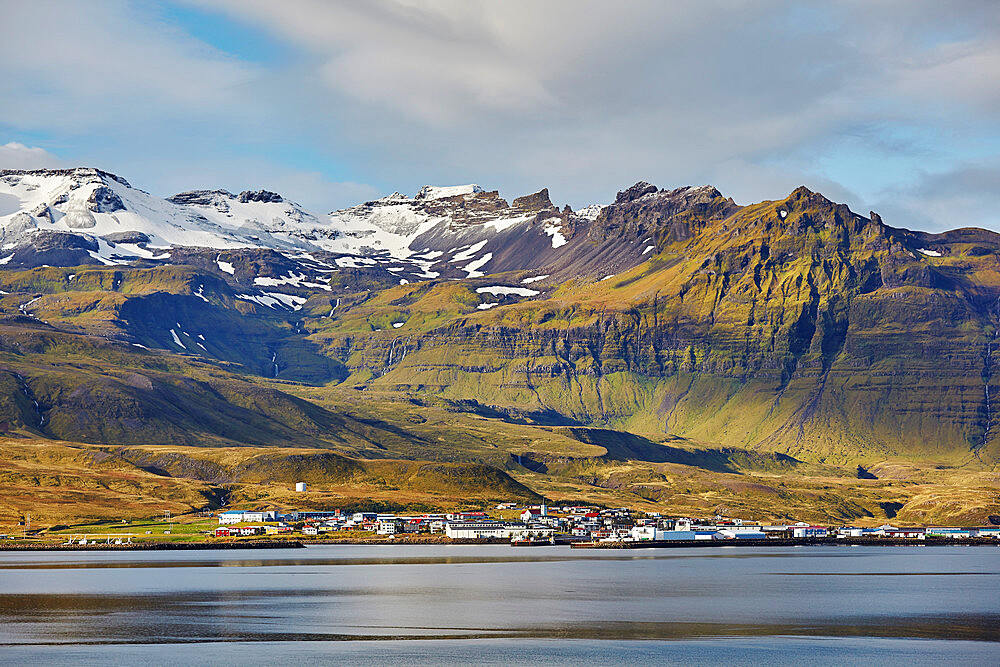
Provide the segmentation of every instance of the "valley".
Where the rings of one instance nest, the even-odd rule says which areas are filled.
[[[663,190],[642,182],[620,192],[615,202],[578,211],[554,206],[546,190],[507,201],[476,186],[423,189],[412,198],[397,194],[322,217],[266,191],[198,191],[160,200],[103,171],[82,169],[0,174],[5,203],[0,259],[0,530],[28,511],[39,525],[194,511],[227,503],[288,503],[295,481],[309,481],[309,504],[402,509],[476,507],[509,499],[585,502],[693,515],[725,514],[780,520],[985,524],[1000,516],[995,361],[1000,314],[1000,235],[970,227],[935,235],[894,228],[801,187],[782,199],[742,207],[709,186]]]

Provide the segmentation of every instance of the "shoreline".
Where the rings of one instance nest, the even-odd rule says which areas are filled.
[[[258,541],[234,542],[134,542],[130,544],[118,544],[96,543],[83,545],[75,544],[41,543],[20,544],[0,543],[0,552],[5,551],[154,551],[177,550],[211,550],[218,549],[227,550],[246,549],[250,550],[269,549],[304,548],[305,544],[297,540],[262,540]]]
[[[488,545],[511,546],[511,541],[502,539],[410,540],[401,539],[387,540],[362,538],[350,540],[263,540],[220,542],[134,542],[130,544],[93,543],[84,545],[53,543],[0,543],[0,552],[61,551],[119,551],[224,550],[298,549],[313,546],[347,545],[362,546],[422,545],[465,546]],[[928,540],[860,539],[780,539],[758,540],[689,540],[614,542],[558,542],[554,545],[543,543],[517,546],[566,546],[575,549],[620,550],[668,548],[704,548],[747,547],[754,548],[811,546],[881,546],[904,547],[939,546],[1000,547],[1000,540],[971,538],[959,540],[939,539]]]
[[[992,538],[936,539],[890,539],[868,538],[806,538],[802,539],[781,539],[683,540],[621,542],[581,542],[569,545],[575,549],[624,549],[669,548],[732,547],[740,546],[757,548],[764,547],[830,546],[882,546],[905,547],[936,546],[963,546],[1000,547],[1000,540]]]

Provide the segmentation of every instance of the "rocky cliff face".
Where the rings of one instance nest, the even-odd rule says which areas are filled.
[[[0,245],[16,254],[4,260],[10,268],[112,264],[125,265],[178,264],[175,252],[189,257],[192,247],[222,251],[217,258],[239,270],[227,254],[240,249],[283,252],[290,262],[320,262],[327,269],[376,267],[397,272],[396,279],[411,282],[436,278],[462,278],[551,265],[558,260],[567,276],[589,275],[638,263],[642,255],[635,247],[621,246],[615,253],[593,252],[593,238],[602,234],[592,223],[601,207],[590,207],[581,215],[553,206],[546,189],[508,201],[495,192],[475,186],[424,187],[412,198],[398,193],[330,214],[326,218],[311,213],[277,193],[265,190],[245,191],[235,195],[225,190],[195,190],[160,199],[130,186],[126,180],[96,169],[82,168],[70,170],[0,171]],[[35,251],[40,244],[52,245],[53,235],[84,252],[39,256]]]
[[[271,191],[196,191],[157,201],[118,178],[93,169],[61,172],[5,172],[0,180],[18,203],[1,212],[4,249],[0,262],[0,313],[10,325],[87,335],[218,361],[236,373],[303,382],[398,390],[494,407],[502,414],[544,415],[548,423],[607,426],[655,438],[678,436],[700,442],[789,453],[798,458],[837,463],[907,456],[945,462],[995,461],[1000,452],[995,376],[1000,332],[1000,235],[970,228],[934,235],[889,227],[874,213],[865,217],[802,187],[780,200],[740,207],[710,186],[663,190],[644,182],[621,191],[612,204],[578,212],[554,206],[546,190],[508,201],[478,186],[427,187],[412,198],[397,194],[317,219]],[[19,373],[15,345],[5,363]]]
[[[658,250],[649,262],[608,279],[565,288],[551,298],[517,303],[479,313],[457,314],[446,325],[422,331],[403,323],[396,331],[341,336],[335,328],[321,328],[332,353],[375,384],[556,413],[580,423],[605,424],[652,435],[671,433],[703,441],[778,450],[801,457],[831,461],[895,455],[996,457],[995,369],[1000,236],[987,232],[928,235],[886,227],[876,215],[864,218],[801,187],[784,200],[740,208],[709,187],[660,193],[641,183],[622,194],[596,218],[595,226],[622,239],[648,235]]]

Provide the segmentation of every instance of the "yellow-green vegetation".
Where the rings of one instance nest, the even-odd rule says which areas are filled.
[[[1000,514],[997,473],[945,471],[926,468],[909,480],[859,480],[838,469],[780,474],[758,472],[751,470],[731,473],[715,472],[682,465],[630,461],[617,463],[583,463],[549,471],[545,476],[533,473],[517,477],[546,496],[609,504],[617,503],[684,516],[711,516],[716,514],[768,521],[802,520],[833,525],[847,524],[869,526],[890,522],[905,525],[985,525],[995,521]]]
[[[20,518],[30,513],[33,527],[74,526],[97,520],[104,526],[158,517],[168,510],[174,516],[220,506],[224,502],[237,507],[276,506],[291,509],[310,509],[370,507],[417,511],[487,505],[508,499],[537,502],[540,497],[502,471],[482,464],[399,460],[377,460],[350,458],[328,450],[284,448],[199,448],[155,446],[129,448],[4,439],[0,441],[0,455],[6,465],[0,475],[0,531],[13,533]],[[294,493],[294,484],[306,480],[309,492]]]
[[[245,286],[195,266],[42,268],[1,272],[0,324],[0,430],[12,445],[75,452],[64,463],[12,457],[5,483],[11,498],[32,498],[43,515],[79,519],[121,506],[193,508],[222,502],[327,505],[360,504],[441,507],[515,494],[698,514],[721,511],[744,516],[851,522],[981,523],[996,518],[1000,435],[1000,383],[994,373],[1000,352],[1000,236],[973,228],[935,235],[893,229],[802,188],[785,199],[741,207],[717,196],[686,210],[658,210],[654,200],[609,207],[596,224],[656,246],[645,261],[613,276],[573,276],[535,298],[503,298],[498,306],[481,311],[485,284],[519,285],[528,272],[387,286],[396,280],[331,275],[331,291],[304,291],[301,311],[278,312],[237,298]],[[308,495],[288,491],[293,481],[310,482]]]
[[[3,465],[0,471],[0,532],[15,534],[17,521],[29,513],[33,527],[79,524],[94,519],[133,520],[162,515],[165,510],[179,515],[218,501],[218,490],[203,481],[185,478],[176,479],[156,475],[99,450],[68,443],[1,439],[0,449]]]
[[[217,519],[208,513],[196,512],[178,516],[161,514],[159,518],[133,520],[127,519],[113,519],[77,524],[70,526],[57,524],[46,529],[44,535],[48,538],[56,537],[77,538],[84,537],[98,543],[109,539],[113,542],[119,539],[123,541],[144,542],[154,541],[187,542],[201,541],[219,525]]]
[[[996,416],[985,398],[999,346],[991,343],[1000,322],[992,305],[1000,295],[1000,244],[992,233],[934,237],[895,230],[861,216],[802,188],[784,200],[761,203],[716,218],[685,217],[694,233],[678,234],[664,228],[653,259],[608,280],[582,279],[567,282],[545,299],[519,301],[483,311],[474,310],[476,294],[464,281],[398,286],[306,322],[311,339],[352,372],[346,383],[482,403],[523,413],[552,413],[581,424],[606,426],[654,438],[677,435],[701,442],[786,453],[804,460],[848,465],[901,457],[948,465],[994,463],[1000,450]],[[936,257],[914,250],[924,244],[938,248]]]

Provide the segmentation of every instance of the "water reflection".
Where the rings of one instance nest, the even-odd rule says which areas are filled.
[[[622,641],[669,641],[770,637],[781,643],[795,637],[894,638],[999,643],[1000,635],[1000,550],[937,547],[922,549],[865,548],[842,550],[820,547],[770,552],[746,548],[726,552],[573,552],[564,548],[543,548],[516,554],[508,547],[325,547],[248,558],[230,553],[0,553],[0,647],[35,647],[43,657],[46,645],[174,645],[195,642],[250,642],[269,647],[311,642],[449,641],[522,642],[540,640],[576,640],[609,646]]]

